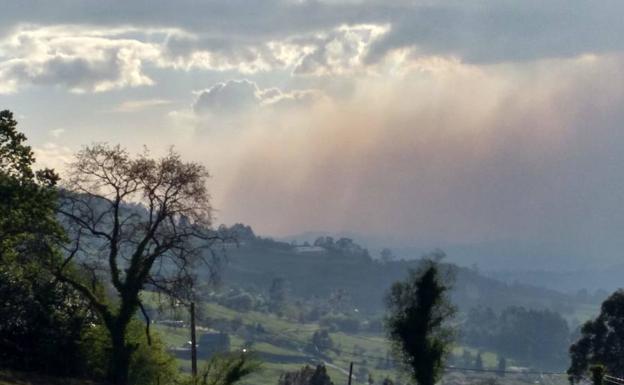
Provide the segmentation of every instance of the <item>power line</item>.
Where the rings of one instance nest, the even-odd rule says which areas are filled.
[[[446,366],[443,368],[447,371],[459,371],[482,372],[501,374],[517,374],[540,375],[568,375],[568,372],[539,371],[534,370],[524,371],[514,371],[494,369],[486,369],[470,368],[451,366]],[[361,357],[379,360],[383,360],[387,362],[391,362],[395,364],[402,364],[402,362],[388,357],[382,357],[371,355],[348,352],[338,349],[330,349],[339,353],[349,355],[355,358]],[[374,340],[363,336],[350,336],[354,338],[372,341]],[[620,379],[623,383],[617,385],[624,385],[624,379]]]
[[[493,369],[487,369],[471,368],[452,366],[444,366],[445,371],[479,372],[499,374],[532,375],[569,375],[565,372],[539,371],[516,371]],[[329,349],[337,353],[346,355],[355,358],[366,358],[388,362],[396,364],[402,364],[401,361],[387,357],[375,356],[362,353],[360,354],[345,351],[338,349]],[[617,385],[624,385],[624,380],[622,383]]]
[[[606,374],[603,376],[603,380],[610,383],[617,385],[624,385],[624,379],[619,378]]]
[[[453,370],[460,371],[466,371],[483,372],[503,374],[515,374],[522,375],[520,374],[537,375],[568,375],[568,373],[562,372],[540,371],[512,371],[506,370],[488,369],[466,368],[461,367],[447,366],[444,370],[453,371]]]
[[[445,366],[444,370],[448,372],[456,371],[459,372],[475,372],[499,374],[526,375],[568,375],[568,372],[539,371],[531,370],[522,370],[516,371],[493,369],[485,369],[471,368],[452,366]],[[329,350],[355,358],[366,358],[376,360],[380,360],[396,364],[402,364],[401,361],[388,357],[375,356],[363,353],[355,353],[346,351],[339,349],[333,348]],[[362,336],[350,336],[356,339],[374,341],[373,339]],[[292,340],[292,336],[279,332],[276,333]],[[624,379],[622,382],[616,385],[624,385]]]

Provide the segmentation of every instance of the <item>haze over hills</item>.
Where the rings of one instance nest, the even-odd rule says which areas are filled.
[[[119,385],[341,385],[499,385],[579,385],[594,380],[624,379],[624,288],[624,155],[624,1],[376,0],[90,0],[4,0],[0,14],[0,384],[47,383],[47,376],[76,378]],[[268,371],[245,380],[239,376],[256,369],[254,352],[268,365]],[[206,362],[204,374],[191,361],[197,338]],[[24,382],[11,372],[25,372]]]
[[[552,243],[532,243],[528,241],[505,240],[472,244],[439,244],[424,242],[417,244],[400,237],[388,237],[369,235],[353,232],[341,232],[335,233],[319,231],[312,231],[285,237],[275,238],[286,242],[311,243],[317,238],[323,236],[344,237],[349,238],[368,249],[373,258],[378,258],[381,249],[389,248],[397,258],[409,260],[418,258],[436,249],[443,250],[446,255],[446,261],[465,267],[476,268],[486,275],[508,283],[518,283],[543,287],[574,294],[583,289],[593,292],[600,290],[609,292],[624,286],[624,264],[620,263],[618,254],[601,258],[592,258],[571,247]],[[603,261],[597,264],[597,260]]]
[[[383,310],[383,298],[392,283],[403,278],[410,268],[416,268],[423,256],[432,255],[438,259],[441,255],[446,268],[452,270],[455,282],[454,299],[463,310],[478,306],[488,306],[496,309],[514,305],[535,308],[557,309],[568,313],[580,303],[595,303],[595,298],[588,296],[582,298],[562,293],[537,283],[525,283],[519,280],[506,282],[486,275],[474,267],[462,266],[440,251],[430,250],[406,260],[397,255],[381,258],[378,253],[361,245],[354,239],[338,236],[333,237],[310,232],[304,236],[313,238],[291,238],[290,242],[276,241],[269,238],[256,237],[250,227],[236,225],[230,229],[241,234],[241,246],[227,250],[229,262],[224,271],[224,281],[248,288],[254,292],[266,290],[276,278],[285,279],[294,295],[302,297],[327,297],[337,290],[344,290],[357,308],[374,313]]]

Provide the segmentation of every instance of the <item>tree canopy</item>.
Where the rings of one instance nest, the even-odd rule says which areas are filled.
[[[60,263],[59,247],[65,239],[63,230],[56,218],[57,194],[55,187],[58,177],[49,169],[34,171],[35,158],[32,150],[26,143],[26,136],[18,130],[12,112],[0,111],[0,296],[2,307],[0,313],[0,366],[15,369],[37,371],[49,374],[72,375],[81,374],[82,366],[80,347],[80,339],[83,329],[93,318],[84,303],[71,288],[55,280],[46,267]]]
[[[624,290],[617,290],[602,303],[600,315],[595,319],[588,321],[581,327],[581,338],[570,347],[571,364],[568,372],[573,380],[577,381],[587,374],[590,367],[596,364],[604,365],[608,373],[613,376],[624,377]]]
[[[218,238],[211,229],[211,207],[206,185],[208,173],[201,164],[184,162],[178,154],[172,151],[160,158],[152,158],[148,152],[134,157],[119,146],[96,144],[79,152],[70,167],[64,185],[59,212],[70,239],[64,263],[55,272],[58,279],[69,284],[89,301],[110,333],[112,348],[109,376],[111,382],[122,385],[127,383],[130,358],[137,347],[126,340],[126,331],[133,316],[140,308],[147,321],[147,332],[149,336],[149,319],[141,301],[141,292],[146,289],[162,291],[174,298],[186,299],[191,296],[194,279],[193,268],[203,260],[215,273],[218,266],[218,255],[210,252],[210,248]],[[77,264],[87,279],[77,277],[65,268],[70,262]],[[111,294],[105,296],[104,289]]]
[[[386,300],[389,314],[386,323],[388,333],[396,352],[403,362],[407,371],[415,382],[420,385],[434,385],[440,378],[446,358],[450,351],[454,333],[448,322],[455,312],[455,308],[451,304],[448,298],[450,287],[441,277],[438,263],[431,260],[424,260],[421,269],[410,271],[408,278],[404,281],[396,282],[391,288]]]
[[[17,130],[17,122],[9,110],[0,111],[0,213],[0,260],[12,258],[32,256],[33,253],[46,253],[50,257],[54,248],[63,238],[63,230],[55,217],[56,199],[56,191],[55,186],[59,177],[50,169],[35,171],[33,167],[35,160],[31,147],[25,144],[26,136]]]

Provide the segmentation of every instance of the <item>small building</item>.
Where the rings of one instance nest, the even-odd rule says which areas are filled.
[[[225,352],[230,351],[230,336],[226,333],[215,331],[209,331],[199,336],[197,350],[198,358],[207,358],[211,356],[216,353]]]
[[[230,339],[229,334],[213,330],[209,330],[199,335],[197,343],[197,358],[204,360],[209,358],[216,353],[226,352],[230,350]],[[188,341],[183,347],[172,347],[168,349],[168,352],[181,359],[191,359],[191,341]]]

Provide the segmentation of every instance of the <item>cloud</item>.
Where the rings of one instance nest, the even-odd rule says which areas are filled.
[[[619,165],[624,163],[620,107],[624,99],[622,2],[609,0],[601,2],[468,0],[308,1],[279,0],[214,2],[180,1],[123,2],[113,7],[106,1],[61,0],[53,3],[25,0],[4,5],[0,18],[0,94],[29,90],[18,95],[0,96],[30,117],[23,125],[42,159],[52,163],[67,156],[61,145],[36,141],[54,134],[49,127],[64,127],[73,135],[63,135],[63,145],[77,147],[94,139],[117,141],[121,134],[130,144],[181,145],[185,155],[207,163],[214,173],[215,204],[224,220],[249,222],[262,233],[277,235],[308,230],[350,230],[391,235],[440,247],[445,242],[483,242],[510,239],[558,243],[557,249],[590,256],[617,254],[623,247],[624,212],[620,209],[624,188]],[[76,93],[100,93],[79,98],[46,88],[66,89]],[[176,106],[154,109],[169,100],[190,107],[168,112]],[[192,96],[190,89],[211,85]]]
[[[134,27],[122,27],[107,29],[98,29],[92,26],[68,25],[45,26],[21,25],[0,41],[0,93],[13,93],[27,85],[52,85],[61,86],[75,93],[108,91],[118,89],[153,85],[156,81],[145,71],[146,67],[174,70],[234,71],[243,74],[275,71],[292,70],[294,74],[317,75],[344,74],[361,67],[363,54],[370,43],[385,31],[382,27],[371,25],[343,26],[309,35],[285,36],[281,39],[266,41],[239,41],[231,38],[203,36],[184,30],[163,28],[141,29]]]
[[[127,113],[136,112],[155,107],[160,106],[168,105],[172,103],[171,101],[163,99],[144,99],[140,100],[127,100],[119,104],[113,111]]]
[[[43,168],[51,168],[57,170],[63,170],[72,161],[74,153],[70,148],[53,142],[47,142],[39,146],[32,147],[35,155],[37,166]]]
[[[86,28],[60,27],[22,27],[0,43],[0,51],[3,59],[0,63],[0,82],[7,84],[2,91],[13,92],[25,84],[40,85],[62,85],[74,92],[101,92],[119,88],[143,86],[153,84],[153,80],[143,72],[142,65],[144,61],[155,58],[158,54],[158,49],[151,44],[132,39],[113,37],[116,32],[91,31]]]
[[[196,100],[193,106],[194,111],[198,113],[212,112],[223,113],[232,113],[247,109],[259,105],[261,99],[259,94],[260,92],[256,84],[247,80],[231,80],[224,83],[219,83],[205,90],[199,92]]]
[[[261,104],[276,109],[283,109],[291,111],[303,107],[309,106],[319,102],[320,101],[327,101],[328,97],[321,91],[316,89],[296,90],[284,92],[276,88],[272,88],[261,91],[261,96],[262,100]]]
[[[618,202],[624,198],[624,183],[618,167],[624,160],[620,150],[624,143],[620,128],[624,116],[619,105],[624,101],[622,56],[605,56],[538,62],[523,70],[505,65],[484,68],[456,63],[423,63],[420,70],[391,78],[363,77],[358,79],[352,98],[337,103],[315,104],[298,113],[277,110],[264,120],[256,120],[243,131],[235,131],[214,145],[228,147],[213,172],[223,185],[214,195],[223,220],[248,222],[264,234],[282,235],[304,230],[350,231],[385,235],[426,246],[511,240],[551,245],[556,257],[600,255],[617,257],[623,245],[619,231],[624,225],[624,212]]]
[[[307,52],[300,60],[293,72],[298,75],[328,75],[343,74],[364,67],[363,59],[371,43],[387,32],[388,28],[374,25],[360,25],[356,26],[342,26],[328,33],[320,35],[312,39],[308,39]],[[304,44],[305,39],[301,39]]]
[[[293,47],[282,41],[251,42],[221,37],[203,37],[189,33],[176,33],[168,36],[164,44],[162,58],[159,62],[159,66],[185,70],[198,69],[203,70],[226,71],[234,70],[244,74],[252,74],[258,72],[287,68],[293,64],[302,54],[297,51],[297,47]]]
[[[279,39],[260,41],[239,40],[221,37],[204,37],[188,33],[176,33],[168,36],[165,43],[164,57],[159,64],[180,69],[204,69],[224,71],[235,70],[244,74],[289,69],[296,75],[337,75],[351,72],[364,67],[363,59],[370,44],[388,31],[388,26],[370,25],[343,25],[302,35],[288,34]]]
[[[624,32],[624,27],[616,18],[624,9],[620,2],[580,3],[573,7],[563,0],[548,3],[527,1],[521,3],[484,0],[461,2],[449,1],[412,3],[401,1],[320,2],[271,0],[260,5],[233,1],[226,4],[181,2],[175,6],[159,0],[155,1],[147,11],[136,4],[126,4],[114,9],[90,2],[88,6],[68,0],[52,9],[39,5],[36,13],[22,14],[26,6],[9,6],[0,17],[4,39],[0,43],[0,93],[14,92],[28,85],[52,85],[64,87],[73,92],[98,92],[153,85],[163,77],[173,76],[180,71],[226,72],[230,79],[238,74],[247,78],[264,74],[284,78],[289,76],[346,78],[371,71],[384,75],[379,66],[412,66],[411,62],[440,58],[479,65],[498,63],[529,62],[550,58],[572,58],[585,55],[621,52],[624,48],[619,38]],[[403,61],[388,63],[398,57]]]
[[[273,63],[268,43],[296,36],[310,36],[331,30],[341,25],[356,25],[369,24],[390,26],[390,33],[375,42],[367,59],[374,63],[394,49],[415,48],[423,55],[453,56],[470,63],[490,63],[539,60],[544,58],[573,57],[589,53],[601,54],[622,51],[624,44],[619,37],[624,33],[624,25],[618,20],[624,9],[622,2],[614,0],[571,3],[565,0],[544,1],[532,0],[519,2],[492,0],[455,1],[451,0],[410,2],[402,0],[377,1],[373,0],[351,1],[301,1],[271,0],[251,3],[241,0],[222,2],[207,2],[154,0],[146,8],[144,3],[131,1],[111,7],[107,2],[87,2],[72,0],[48,3],[32,0],[24,0],[4,7],[0,17],[0,32],[9,30],[19,23],[46,25],[91,24],[98,29],[130,25],[144,30],[156,27],[188,31],[197,37],[194,44],[191,40],[172,42],[171,47],[185,45],[202,54],[180,63],[216,68],[237,67],[238,61],[247,63],[247,70],[255,71]]]
[[[318,90],[295,90],[288,93],[276,88],[260,89],[256,83],[246,79],[241,79],[218,83],[207,89],[195,92],[197,96],[192,108],[197,114],[230,115],[238,113],[246,113],[261,107],[293,108],[305,105],[313,102],[324,96]]]

